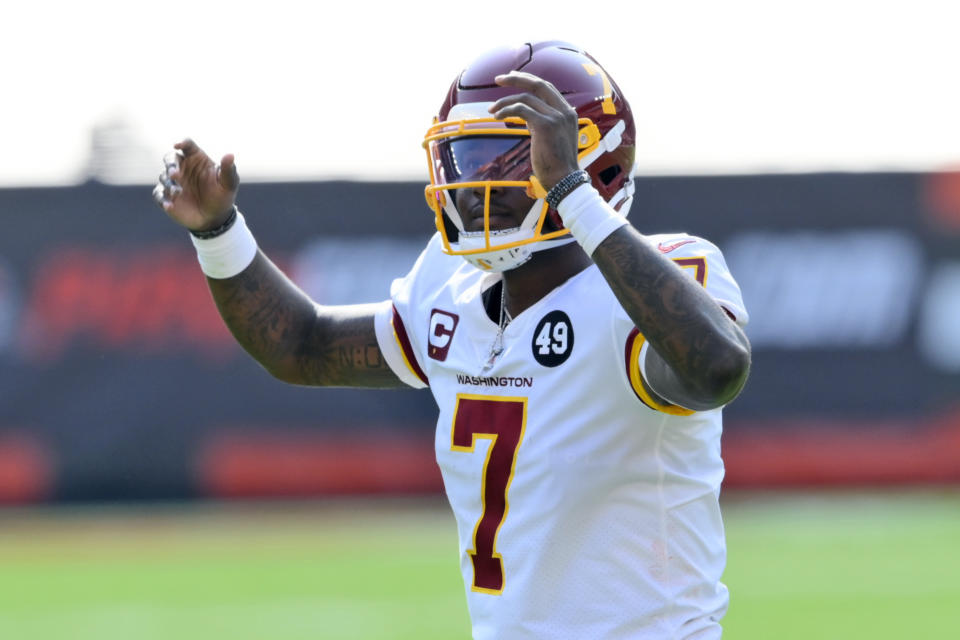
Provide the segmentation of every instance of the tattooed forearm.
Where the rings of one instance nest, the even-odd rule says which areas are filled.
[[[317,305],[262,254],[258,253],[253,263],[239,275],[224,280],[208,279],[212,294],[223,319],[236,339],[263,367],[280,379],[297,385],[394,387],[402,385],[383,359],[376,340],[371,306],[322,307]]]
[[[369,344],[364,346],[342,346],[338,347],[338,365],[343,368],[357,368],[374,369],[381,368],[384,364],[380,351],[376,344]]]
[[[663,366],[658,368],[657,358],[647,360],[647,371],[656,389],[675,402],[684,401],[684,406],[695,409],[711,408],[729,402],[742,388],[749,370],[749,344],[743,333],[701,286],[655,249],[632,227],[627,225],[608,237],[593,254],[593,258],[625,310],[650,343]]]
[[[352,386],[397,387],[402,386],[384,359],[375,337],[372,308],[363,306],[337,307],[317,307],[315,329],[302,341],[297,353],[298,366],[302,376],[313,384],[328,386]]]

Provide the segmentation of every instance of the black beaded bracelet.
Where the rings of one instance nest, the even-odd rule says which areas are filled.
[[[590,183],[590,177],[587,171],[581,169],[573,172],[564,177],[551,188],[546,196],[547,203],[555,210],[560,202],[564,198],[575,189],[582,184]]]
[[[213,229],[201,231],[190,230],[190,233],[195,237],[199,239],[211,239],[219,236],[227,232],[232,227],[236,220],[238,211],[236,205],[234,205],[227,219],[219,226]]]

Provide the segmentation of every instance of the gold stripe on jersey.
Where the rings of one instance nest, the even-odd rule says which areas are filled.
[[[640,364],[639,359],[641,350],[646,338],[635,328],[628,337],[626,348],[626,365],[628,377],[635,393],[644,404],[655,410],[672,415],[687,416],[696,412],[673,404],[663,404],[654,399],[647,387],[640,371]],[[708,263],[705,256],[671,258],[682,269],[693,269],[692,277],[702,286],[706,288],[706,281],[708,274]]]
[[[683,269],[693,269],[693,277],[701,286],[706,287],[706,281],[708,274],[708,263],[705,256],[695,256],[693,257],[683,257],[671,258],[675,263]]]
[[[640,369],[639,361],[641,350],[645,342],[645,337],[635,328],[628,337],[626,346],[627,360],[626,364],[628,376],[632,389],[641,401],[650,408],[670,415],[683,416],[693,415],[694,411],[673,404],[663,404],[654,399],[646,387]]]

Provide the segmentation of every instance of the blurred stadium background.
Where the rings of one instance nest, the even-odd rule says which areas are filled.
[[[330,110],[328,89],[371,76],[400,96],[404,74],[383,74],[378,63],[330,64],[318,83],[316,62],[349,49],[314,39],[315,25],[284,0],[264,12],[223,13],[216,3],[169,3],[168,11],[148,16],[112,0],[92,2],[117,20],[85,24],[91,7],[67,4],[54,22],[40,4],[11,8],[0,47],[9,67],[12,100],[0,129],[11,150],[0,158],[0,631],[0,639],[212,638],[450,639],[470,636],[451,520],[431,451],[435,408],[427,392],[374,392],[294,388],[273,380],[241,352],[219,320],[185,235],[152,205],[147,184],[160,169],[160,147],[186,132],[244,156],[241,204],[262,247],[310,294],[331,304],[384,299],[391,278],[405,272],[430,233],[416,146],[438,88],[497,31],[503,40],[525,38],[528,26],[485,15],[483,26],[437,37],[450,56],[432,57],[438,42],[368,29],[358,45],[409,54],[441,76],[423,103],[396,105],[409,128],[378,128],[378,156],[362,144],[320,167],[321,149],[342,149],[347,129],[310,118]],[[645,232],[691,231],[722,247],[752,315],[753,374],[743,395],[726,410],[724,507],[728,532],[731,603],[724,636],[737,640],[953,638],[960,623],[960,195],[960,141],[953,117],[960,111],[951,17],[924,0],[907,10],[861,2],[804,2],[801,10],[739,0],[691,13],[684,3],[637,3],[636,14],[622,16],[632,35],[587,44],[643,110],[641,163],[631,220]],[[158,98],[158,66],[178,54],[169,38],[188,6],[195,34],[233,28],[237,59],[218,80],[185,73],[175,97],[189,102],[213,87],[237,92],[230,123],[216,100],[181,110]],[[560,34],[575,4],[560,2],[539,27]],[[404,4],[383,18],[392,25],[418,10]],[[337,8],[321,18],[351,25],[350,9]],[[88,118],[81,128],[67,120],[74,110]],[[783,153],[765,156],[757,137]],[[368,129],[384,122],[356,117]]]
[[[439,473],[432,459],[434,408],[429,393],[309,389],[286,386],[269,377],[236,346],[217,315],[184,233],[152,208],[148,188],[88,182],[74,186],[0,189],[6,233],[0,236],[0,504],[0,638],[196,637],[451,638],[468,636],[451,516],[442,504]],[[733,638],[949,638],[958,620],[960,553],[960,402],[960,174],[942,173],[845,173],[638,178],[634,221],[648,232],[694,229],[721,245],[751,309],[755,367],[746,391],[726,412],[724,443],[732,602],[727,634]],[[420,183],[297,182],[245,184],[240,199],[261,245],[310,293],[329,304],[383,299],[392,276],[404,272],[429,234]]]

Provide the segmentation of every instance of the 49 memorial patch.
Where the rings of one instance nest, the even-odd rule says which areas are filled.
[[[533,355],[537,362],[546,367],[557,367],[566,361],[572,352],[574,344],[574,333],[571,321],[565,312],[558,310],[554,310],[545,315],[537,325],[533,335],[532,348]]]

